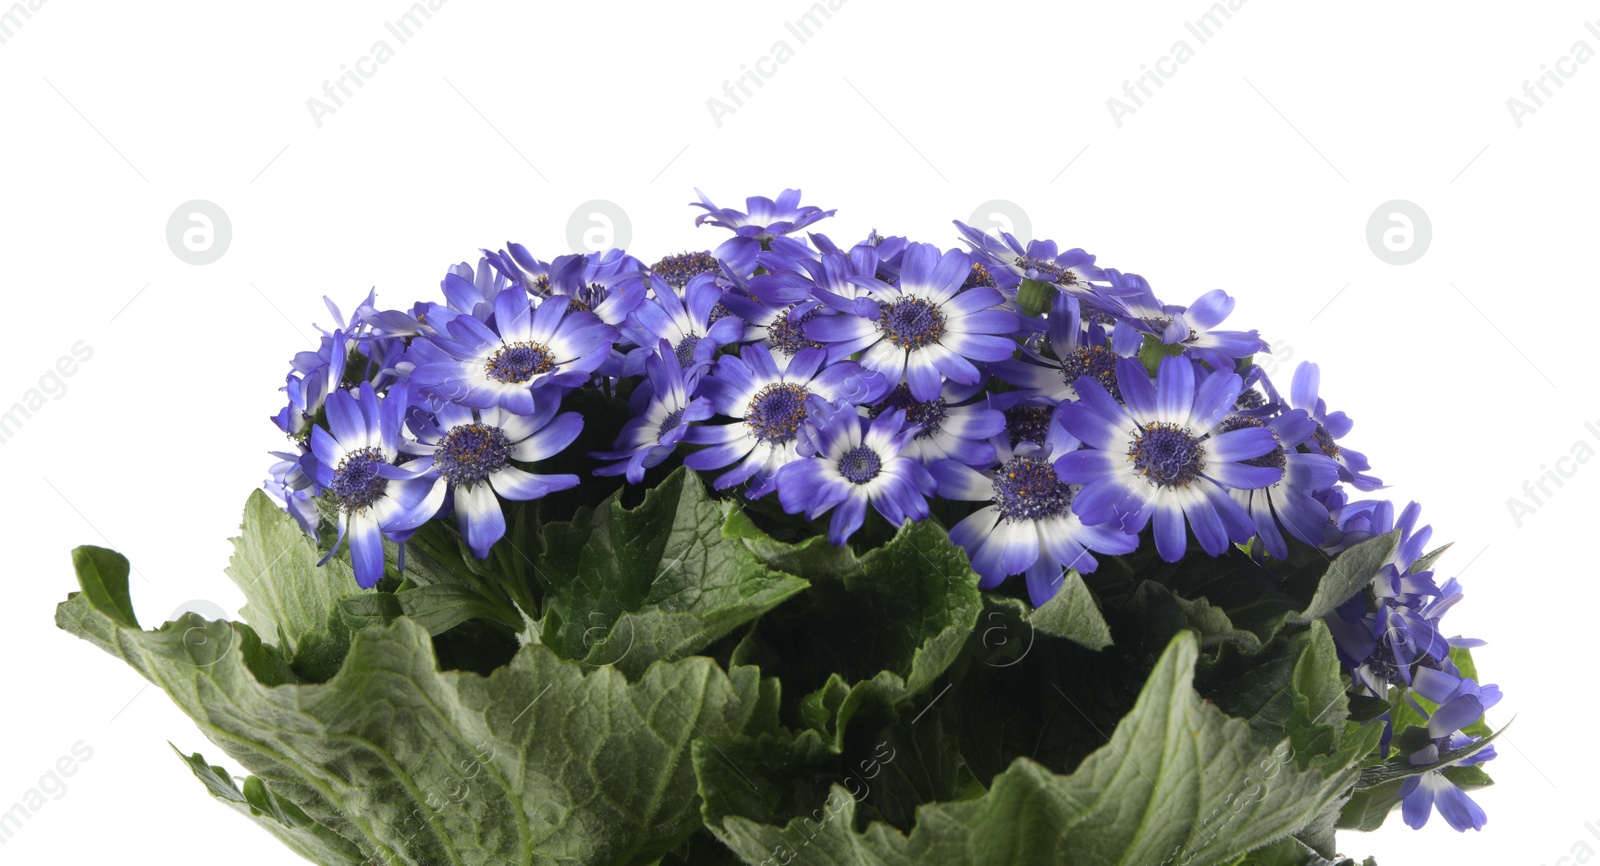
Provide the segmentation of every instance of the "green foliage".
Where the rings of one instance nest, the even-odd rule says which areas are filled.
[[[695,864],[1150,863],[1354,866],[1335,854],[1334,826],[1376,826],[1393,806],[1399,768],[1373,763],[1380,725],[1361,723],[1385,712],[1413,727],[1397,703],[1351,700],[1322,615],[1359,590],[1394,549],[1387,535],[1335,557],[1261,563],[1242,550],[1169,564],[1140,556],[1108,557],[1097,574],[1064,573],[1061,591],[1044,607],[980,589],[965,555],[935,521],[907,524],[868,549],[835,548],[812,528],[712,497],[694,473],[663,470],[643,497],[614,486],[579,490],[560,502],[508,510],[509,537],[480,562],[446,523],[429,524],[376,590],[359,589],[344,555],[319,566],[321,549],[261,493],[251,496],[228,572],[246,593],[245,622],[207,621],[194,613],[145,632],[134,618],[123,557],[96,547],[73,552],[81,590],[58,607],[57,624],[120,658],[162,689],[247,776],[237,780],[199,755],[181,756],[208,791],[310,861],[331,864]],[[1480,769],[1445,768],[1464,787],[1488,783]],[[617,398],[597,398],[589,412],[618,412]]]

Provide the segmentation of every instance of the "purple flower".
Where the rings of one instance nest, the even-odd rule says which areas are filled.
[[[1438,763],[1443,752],[1465,747],[1478,739],[1459,732],[1476,722],[1501,699],[1500,691],[1495,685],[1479,686],[1475,681],[1443,672],[1424,668],[1418,671],[1413,686],[1415,692],[1438,705],[1430,715],[1412,699],[1413,706],[1427,718],[1426,733],[1428,744],[1407,757],[1410,764],[1420,766]],[[1483,810],[1438,768],[1406,778],[1401,787],[1402,813],[1405,822],[1415,830],[1424,827],[1435,808],[1452,828],[1461,832],[1481,829],[1488,821]],[[1494,759],[1494,746],[1487,746],[1450,766],[1469,766]]]
[[[706,420],[714,414],[711,399],[704,397],[691,397],[698,383],[699,368],[684,369],[680,364],[680,358],[666,339],[659,341],[657,350],[646,358],[644,364],[648,378],[650,399],[641,412],[625,424],[615,443],[616,451],[594,453],[595,458],[620,462],[594,469],[594,474],[603,476],[625,474],[629,483],[642,483],[646,469],[658,465],[671,455],[688,431],[692,423]]]
[[[1113,554],[1127,554],[1138,548],[1138,536],[1110,523],[1091,525],[1082,521],[1071,506],[1080,489],[1062,481],[1052,467],[1049,451],[1027,442],[1013,454],[1008,452],[998,468],[981,471],[953,460],[936,461],[930,468],[937,484],[938,495],[946,499],[989,503],[957,524],[951,531],[951,540],[966,550],[983,589],[995,588],[1010,574],[1024,574],[1030,597],[1037,608],[1058,593],[1066,568],[1091,573],[1099,565],[1091,551]]]
[[[1137,275],[1109,271],[1114,284],[1133,286],[1137,292],[1119,295],[1115,298],[1117,321],[1112,334],[1112,346],[1119,354],[1130,355],[1136,353],[1147,334],[1165,345],[1182,345],[1187,353],[1217,369],[1233,370],[1236,360],[1269,349],[1256,331],[1243,332],[1214,329],[1233,312],[1235,300],[1221,290],[1210,290],[1189,306],[1164,304],[1155,297],[1148,283]]]
[[[676,290],[661,277],[650,274],[652,297],[632,311],[621,332],[638,347],[630,352],[623,369],[624,375],[637,375],[663,339],[671,345],[676,362],[683,367],[707,364],[722,346],[738,341],[744,331],[744,322],[733,316],[725,315],[713,321],[712,317],[725,294],[711,274],[700,274],[690,280],[681,298]]]
[[[774,237],[788,234],[834,214],[835,210],[824,211],[815,206],[799,206],[801,191],[797,189],[786,189],[775,200],[755,195],[746,199],[746,211],[716,207],[699,189],[695,190],[701,201],[689,203],[708,212],[696,218],[696,226],[708,223],[734,231],[738,237],[752,239],[758,242],[769,241]]]
[[[339,507],[338,538],[321,562],[329,560],[348,536],[351,560],[359,586],[367,589],[377,584],[384,572],[383,537],[400,543],[438,511],[443,501],[443,491],[436,492],[426,464],[395,465],[402,448],[408,444],[402,438],[402,420],[408,407],[406,386],[397,384],[380,400],[369,383],[363,382],[356,395],[340,390],[330,395],[326,403],[328,427],[312,427],[310,443],[315,460],[314,474],[319,485],[331,494]]]
[[[455,403],[446,403],[430,416],[416,411],[408,421],[418,441],[406,445],[407,452],[421,456],[405,466],[434,471],[433,495],[442,498],[448,487],[462,536],[478,558],[486,558],[492,545],[504,536],[507,525],[497,496],[510,500],[528,501],[578,485],[576,474],[547,475],[530,473],[510,464],[512,460],[532,464],[561,452],[575,439],[583,427],[583,418],[573,411],[556,415],[560,399],[553,391],[540,391],[529,413],[514,413],[498,407],[474,408]]]
[[[1306,410],[1319,424],[1312,435],[1317,447],[1322,453],[1338,462],[1340,469],[1340,480],[1362,491],[1370,491],[1383,486],[1378,478],[1363,474],[1371,467],[1363,454],[1339,445],[1336,441],[1347,435],[1353,426],[1353,421],[1342,412],[1328,412],[1325,403],[1319,396],[1320,372],[1316,363],[1302,362],[1296,369],[1292,380],[1288,404],[1295,408]]]
[[[1322,547],[1332,527],[1327,507],[1312,494],[1332,487],[1338,482],[1338,465],[1328,457],[1298,450],[1311,436],[1316,424],[1304,410],[1292,410],[1269,419],[1245,414],[1235,414],[1226,418],[1219,427],[1223,432],[1253,428],[1271,430],[1276,444],[1267,454],[1244,461],[1248,465],[1283,470],[1279,482],[1260,488],[1230,489],[1231,497],[1247,510],[1268,553],[1279,559],[1288,558],[1288,546],[1278,527],[1286,528],[1291,535],[1315,547]]]
[[[1167,357],[1160,364],[1157,382],[1153,384],[1138,361],[1119,360],[1116,380],[1126,404],[1118,403],[1098,381],[1084,376],[1075,384],[1081,401],[1061,406],[1061,424],[1087,447],[1061,456],[1055,465],[1063,480],[1085,486],[1074,502],[1074,511],[1090,524],[1114,522],[1127,532],[1138,532],[1154,520],[1156,546],[1163,560],[1177,562],[1186,552],[1186,521],[1207,554],[1219,556],[1231,542],[1244,542],[1256,532],[1249,514],[1227,494],[1229,489],[1261,488],[1278,482],[1284,474],[1281,468],[1252,465],[1246,461],[1270,454],[1278,445],[1271,431],[1260,427],[1223,431],[1219,425],[1232,408],[1243,383],[1232,372],[1214,371],[1197,382],[1195,363],[1182,357]]]
[[[927,497],[934,492],[934,479],[920,463],[902,454],[907,440],[918,431],[904,426],[905,414],[901,409],[882,413],[869,422],[850,403],[842,401],[819,410],[816,418],[801,431],[798,459],[779,468],[776,483],[780,503],[788,513],[803,513],[811,520],[833,508],[828,537],[834,545],[843,545],[862,526],[868,504],[897,528],[907,520],[922,521],[929,516]]]
[[[934,245],[908,246],[898,283],[891,285],[875,278],[859,280],[871,289],[871,297],[855,300],[855,314],[820,316],[804,324],[807,337],[828,344],[833,357],[862,352],[860,364],[883,375],[892,384],[907,381],[914,399],[926,401],[938,397],[945,378],[963,384],[977,382],[981,374],[972,361],[995,362],[1009,359],[1018,347],[1014,335],[1020,326],[1016,314],[999,308],[1005,299],[997,289],[985,287],[960,290],[970,270],[970,257],[957,251],[942,252]]]
[[[700,393],[710,398],[718,413],[739,423],[693,427],[683,441],[712,446],[686,456],[685,463],[690,469],[705,470],[737,464],[713,482],[718,490],[752,480],[747,496],[754,498],[773,491],[777,469],[798,458],[799,432],[817,406],[842,400],[857,404],[875,402],[887,389],[881,377],[848,360],[825,365],[826,354],[820,349],[802,349],[781,370],[765,346],[746,345],[738,356],[724,355],[717,362],[714,372],[700,383]]]
[[[503,407],[517,414],[535,413],[534,389],[547,386],[575,387],[584,383],[592,372],[609,359],[617,332],[591,312],[573,311],[563,299],[551,298],[532,309],[528,294],[517,286],[496,295],[494,321],[488,325],[470,316],[459,316],[449,321],[444,333],[417,339],[410,346],[410,379],[419,393],[435,400],[458,403],[475,408]]]
[[[926,465],[941,459],[953,459],[972,466],[991,466],[996,458],[995,445],[988,440],[1005,431],[1006,417],[981,396],[983,381],[975,386],[946,382],[938,397],[930,401],[915,401],[906,384],[897,385],[869,409],[869,416],[875,418],[887,412],[903,411],[907,424],[916,426],[915,434],[904,443],[902,453]]]

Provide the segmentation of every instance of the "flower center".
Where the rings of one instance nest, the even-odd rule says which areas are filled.
[[[1247,410],[1261,408],[1266,404],[1266,397],[1252,386],[1241,392],[1235,403],[1236,409]]]
[[[824,344],[808,339],[804,333],[804,324],[820,314],[820,309],[814,308],[797,317],[790,318],[796,305],[791,305],[779,313],[768,326],[767,331],[769,340],[774,348],[786,355],[791,356],[806,348],[822,348]]]
[[[1065,514],[1070,506],[1073,496],[1071,488],[1057,476],[1053,468],[1048,462],[1032,457],[1014,457],[1001,466],[993,482],[995,501],[1005,519],[1010,522],[1045,519]]]
[[[847,480],[855,484],[864,484],[877,476],[881,469],[881,460],[875,452],[865,445],[859,445],[845,453],[839,462],[839,472]]]
[[[767,385],[760,389],[750,401],[745,414],[745,422],[750,433],[760,442],[770,445],[783,444],[794,440],[800,427],[807,417],[810,393],[804,386],[792,383],[776,382]]]
[[[530,381],[537,375],[550,372],[555,366],[555,359],[547,346],[534,342],[515,342],[502,345],[486,362],[486,373],[489,378],[505,384],[522,384]]]
[[[1074,284],[1078,282],[1078,277],[1070,268],[1062,267],[1055,262],[1028,256],[1019,256],[1014,263],[1025,271],[1036,272],[1049,278],[1049,281],[1065,284]]]
[[[443,476],[453,485],[469,484],[480,481],[507,465],[514,447],[501,428],[476,422],[452,427],[438,445],[435,455],[435,465]]]
[[[996,287],[996,283],[991,273],[981,263],[973,263],[968,276],[960,288],[963,290],[978,287]]]
[[[1062,374],[1066,383],[1072,385],[1079,377],[1089,376],[1104,386],[1114,399],[1120,400],[1121,396],[1116,380],[1115,370],[1118,357],[1108,346],[1089,346],[1078,349],[1060,361]]]
[[[721,319],[731,314],[731,312],[720,300],[712,309],[708,316],[708,324],[714,324]]]
[[[945,318],[938,306],[927,300],[912,297],[899,300],[884,306],[877,327],[894,346],[912,350],[937,342],[946,330]]]
[[[674,350],[676,358],[681,367],[687,366],[693,361],[695,350],[702,338],[700,335],[691,333],[685,336],[679,341]]]
[[[1341,452],[1333,436],[1324,426],[1319,423],[1313,435],[1313,439],[1319,447],[1323,454],[1331,458],[1337,458]]]
[[[1286,464],[1286,453],[1280,441],[1273,450],[1264,455],[1240,461],[1247,465],[1283,470]],[[1264,421],[1248,416],[1233,415],[1225,419],[1220,426],[1221,432],[1230,432],[1236,430],[1250,428],[1260,428],[1271,429]],[[1277,442],[1276,432],[1273,440]]]
[[[869,408],[869,416],[875,419],[884,412],[898,409],[906,411],[906,423],[917,425],[921,428],[914,438],[919,439],[931,437],[939,433],[943,422],[947,415],[947,402],[941,397],[925,403],[912,399],[908,383],[901,383],[894,388],[883,401]]]
[[[1005,410],[1006,425],[1012,448],[1024,441],[1040,444],[1045,444],[1053,410],[1049,407],[1025,405],[1018,405]]]
[[[669,432],[678,427],[682,422],[683,416],[685,412],[685,408],[679,408],[666,416],[659,424],[657,438],[658,440]]]
[[[700,274],[717,270],[718,266],[716,259],[707,252],[687,252],[666,256],[650,268],[652,272],[677,289],[683,289],[692,278]]]
[[[1199,441],[1185,429],[1171,423],[1150,423],[1135,431],[1135,437],[1128,448],[1128,457],[1134,464],[1134,468],[1154,486],[1172,488],[1185,487],[1199,476],[1204,467],[1204,450]]]
[[[379,475],[379,468],[385,463],[379,450],[374,446],[347,453],[339,462],[330,488],[342,509],[347,512],[358,512],[372,505],[384,495],[389,481]]]

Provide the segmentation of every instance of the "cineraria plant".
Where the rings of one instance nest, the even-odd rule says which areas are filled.
[[[1162,302],[1144,277],[1101,266],[1085,251],[956,225],[963,249],[876,234],[849,245],[806,230],[830,215],[790,190],[736,210],[700,197],[700,222],[735,233],[714,247],[645,260],[621,250],[538,259],[518,243],[446,269],[439,296],[391,310],[370,293],[291,363],[266,492],[251,495],[228,572],[249,600],[238,622],[189,615],[148,632],[134,618],[123,557],[96,547],[73,552],[82,589],[59,608],[58,624],[125,660],[166,691],[222,751],[253,774],[240,783],[197,753],[184,758],[210,792],[318,864],[1332,864],[1338,828],[1373,830],[1397,807],[1405,824],[1479,830],[1488,819],[1471,796],[1495,751],[1484,714],[1501,699],[1440,620],[1464,595],[1456,579],[1443,579],[1418,507],[1381,500],[1366,457],[1346,446],[1352,420],[1327,406],[1315,364],[1278,383],[1254,359],[1269,349],[1255,331],[1222,329],[1235,300],[1212,289],[1187,306]]]

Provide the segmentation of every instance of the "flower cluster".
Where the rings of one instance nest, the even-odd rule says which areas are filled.
[[[1289,557],[1292,548],[1332,554],[1398,527],[1404,542],[1373,585],[1327,619],[1358,694],[1387,699],[1397,686],[1426,721],[1429,742],[1409,744],[1407,759],[1419,767],[1471,742],[1499,692],[1457,669],[1449,650],[1475,642],[1443,638],[1438,619],[1462,596],[1455,579],[1436,584],[1414,505],[1396,517],[1391,503],[1347,499],[1379,488],[1365,457],[1342,444],[1352,422],[1321,399],[1317,366],[1301,363],[1284,393],[1251,358],[1270,349],[1256,332],[1224,329],[1235,300],[1213,289],[1186,306],[1161,302],[1142,276],[1102,267],[1084,250],[956,226],[964,250],[873,234],[851,245],[802,230],[834,213],[800,203],[797,189],[749,199],[744,212],[700,200],[703,222],[735,233],[714,249],[669,255],[650,264],[621,250],[538,259],[517,243],[447,269],[439,299],[384,311],[370,293],[347,320],[338,309],[318,351],[295,356],[276,423],[289,438],[266,485],[311,534],[326,514],[338,528],[329,556],[346,544],[360,585],[375,587],[387,571],[384,540],[401,545],[429,520],[453,520],[467,548],[482,559],[507,535],[507,504],[537,500],[581,484],[581,474],[540,470],[562,452],[594,478],[621,476],[634,485],[670,461],[707,474],[714,488],[755,501],[767,498],[843,546],[870,524],[889,529],[938,514],[988,590],[1016,575],[1035,606],[1055,597],[1068,571],[1091,573],[1106,559],[1152,549],[1166,563],[1241,548],[1259,559]],[[1407,780],[1404,819],[1419,827],[1435,808],[1457,829],[1482,827],[1483,812],[1437,768]],[[630,421],[599,433],[611,448],[569,453],[589,420],[569,402],[582,390],[625,404]]]

